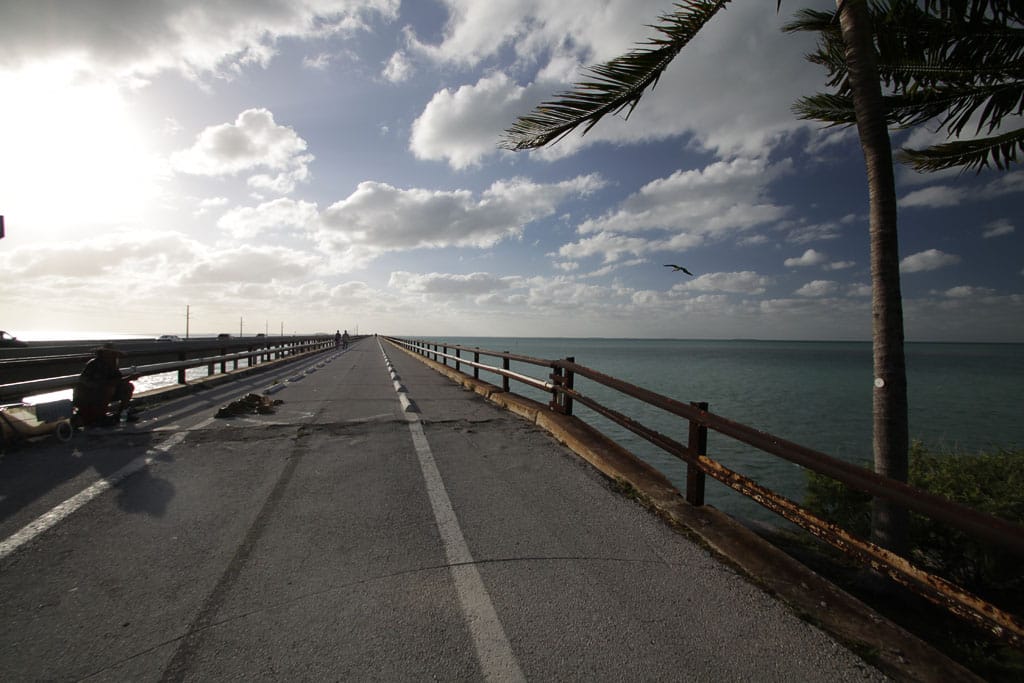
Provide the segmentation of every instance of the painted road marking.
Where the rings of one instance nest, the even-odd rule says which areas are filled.
[[[414,413],[406,415],[414,446],[424,478],[429,499],[466,623],[472,637],[478,660],[485,679],[491,681],[526,681],[525,677],[517,661],[464,537],[418,416]],[[381,350],[387,361],[387,356],[382,346]]]
[[[187,431],[179,431],[160,444],[148,450],[109,476],[96,482],[87,488],[58,505],[0,543],[0,560],[4,559],[20,547],[62,521],[102,493],[116,485],[126,478],[150,465],[161,455],[180,443],[187,436]],[[213,422],[213,418],[208,418],[190,429],[201,429]]]

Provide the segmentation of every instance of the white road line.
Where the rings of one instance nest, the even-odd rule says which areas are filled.
[[[160,444],[148,450],[109,476],[96,482],[84,490],[55,507],[0,543],[0,560],[4,559],[21,546],[56,525],[102,493],[114,486],[126,478],[150,465],[155,459],[181,442],[187,436],[187,431],[179,431]],[[212,422],[214,418],[208,418],[190,429],[201,429]]]
[[[491,681],[526,681],[521,670],[465,540],[420,422],[414,415],[409,420],[409,427],[426,484],[427,492],[443,544],[462,610],[476,650],[479,663],[485,679]]]
[[[429,498],[466,623],[471,635],[484,678],[489,681],[526,681],[525,677],[514,654],[464,537],[418,416],[408,413],[407,419]]]

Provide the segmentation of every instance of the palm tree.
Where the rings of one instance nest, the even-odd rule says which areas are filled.
[[[908,423],[902,304],[900,288],[896,200],[890,141],[874,51],[872,26],[867,0],[836,0],[851,102],[867,170],[870,209],[873,339],[875,385],[873,397],[873,451],[876,472],[900,481],[907,481]],[[538,106],[532,114],[522,117],[504,133],[500,146],[514,151],[545,146],[581,126],[584,134],[605,116],[627,110],[627,118],[648,87],[654,87],[667,66],[705,25],[728,4],[728,0],[680,0],[673,11],[660,17],[656,30],[661,34],[614,60],[588,68],[588,79],[574,85],[574,89]],[[877,498],[873,510],[872,536],[876,542],[900,553],[905,550],[908,521],[906,511]]]
[[[890,93],[883,97],[888,121],[891,126],[908,127],[930,122],[954,140],[922,149],[905,149],[897,156],[921,172],[953,168],[981,170],[993,164],[1002,171],[1018,161],[1017,152],[1024,152],[1024,125],[1004,132],[1000,129],[1005,117],[1024,114],[1024,6],[1017,0],[976,0],[972,3],[932,0],[922,5],[905,1],[874,2],[870,8],[878,58],[879,78]],[[847,70],[841,50],[842,41],[834,13],[803,10],[784,31],[818,31],[820,38],[818,50],[807,58],[826,67],[829,77],[828,84],[838,90],[801,99],[793,108],[799,116],[835,125],[855,123],[853,106],[846,83]],[[972,139],[959,139],[969,123],[975,123],[975,136],[984,130],[986,135]]]

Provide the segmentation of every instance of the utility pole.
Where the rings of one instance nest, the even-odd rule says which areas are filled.
[[[243,319],[244,318],[240,317],[239,328],[239,337],[243,337]]]
[[[189,338],[190,326],[190,305],[186,305],[186,340],[190,339]]]

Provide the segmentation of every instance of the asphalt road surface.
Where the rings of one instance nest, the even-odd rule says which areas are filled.
[[[149,408],[135,425],[80,432],[67,444],[48,439],[0,458],[0,680],[178,681],[245,680],[693,680],[807,681],[882,680],[881,674],[656,518],[614,491],[592,469],[542,431],[489,404],[371,336],[348,348]],[[220,405],[273,385],[281,402],[272,414],[214,418]],[[419,412],[406,412],[386,367],[385,352]]]

